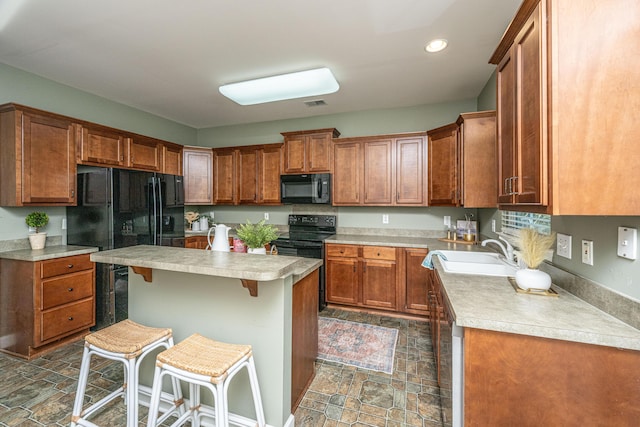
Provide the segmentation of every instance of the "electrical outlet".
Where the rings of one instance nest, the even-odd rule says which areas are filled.
[[[265,220],[269,220],[269,213],[264,212],[266,213],[264,213],[264,218]]]
[[[451,216],[444,216],[444,226],[446,227],[450,227],[451,225]]]
[[[383,214],[382,217],[382,223],[384,224],[388,224],[389,222],[389,215],[387,214]]]
[[[587,240],[582,240],[582,263],[590,265],[593,265],[593,241]]]
[[[496,221],[497,220],[493,219],[491,221],[491,231],[495,233],[496,231]]]
[[[61,228],[62,230],[66,230],[67,228],[67,220],[68,219],[64,218],[62,220]]]
[[[212,212],[211,210],[210,215],[211,219],[213,220],[215,215],[213,210]]]
[[[571,253],[572,239],[571,235],[567,235],[559,233],[557,233],[557,247],[556,251],[558,256],[564,257],[570,259],[571,259],[572,255]]]

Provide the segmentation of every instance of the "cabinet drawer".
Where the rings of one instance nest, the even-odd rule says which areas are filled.
[[[358,257],[358,246],[348,245],[334,245],[330,244],[326,246],[326,256],[350,257]]]
[[[56,277],[42,282],[41,310],[45,310],[63,304],[93,296],[93,271],[89,270],[75,274]]]
[[[396,260],[396,249],[393,247],[363,246],[363,258],[372,259],[377,259],[388,260],[392,261]]]
[[[94,322],[94,300],[91,298],[63,306],[52,310],[42,314],[41,322],[41,341],[43,342],[58,336],[63,336],[74,331],[93,326]]]
[[[83,254],[85,255],[80,255],[42,261],[42,270],[41,277],[46,278],[79,271],[93,269],[94,263],[90,261],[89,254]]]

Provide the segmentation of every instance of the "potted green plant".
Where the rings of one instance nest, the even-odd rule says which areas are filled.
[[[30,244],[32,249],[40,249],[44,248],[46,240],[46,232],[40,232],[40,229],[44,227],[48,224],[49,220],[48,215],[44,212],[40,212],[37,211],[29,213],[25,218],[25,221],[28,226],[35,229],[35,233],[29,234],[29,238]]]
[[[248,219],[246,224],[242,224],[236,228],[237,237],[241,239],[248,248],[248,253],[266,253],[265,245],[270,242],[277,239],[279,235],[277,228],[270,224],[266,224],[264,219],[253,225]]]

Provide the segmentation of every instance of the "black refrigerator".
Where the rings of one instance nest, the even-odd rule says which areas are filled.
[[[137,245],[156,245],[184,247],[184,197],[182,177],[157,173],[110,168],[79,166],[77,184],[77,206],[67,207],[67,245],[95,246],[102,250],[106,250]],[[128,266],[97,263],[96,268],[96,330],[128,318]]]

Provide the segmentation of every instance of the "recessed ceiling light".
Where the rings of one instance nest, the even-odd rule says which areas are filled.
[[[441,51],[447,47],[448,43],[446,39],[435,39],[431,41],[425,46],[425,50],[430,53],[433,53]]]
[[[311,70],[303,71],[246,81],[220,86],[219,90],[222,94],[240,105],[251,105],[290,99],[334,93],[340,88],[332,73],[328,68],[320,68]]]

